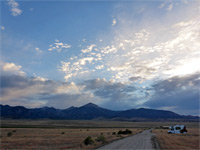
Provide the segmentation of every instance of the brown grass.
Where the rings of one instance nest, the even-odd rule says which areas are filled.
[[[188,132],[187,134],[167,134],[167,131],[169,130],[163,129],[156,129],[152,131],[155,133],[161,148],[162,149],[170,149],[174,150],[181,149],[194,150],[198,150],[200,149],[199,140],[199,128],[187,128]]]
[[[111,121],[100,121],[60,120],[0,120],[1,127],[0,138],[0,149],[13,149],[28,150],[32,149],[36,150],[40,149],[41,150],[46,149],[50,150],[61,149],[92,149],[104,145],[100,142],[95,141],[94,145],[86,146],[82,143],[87,136],[91,136],[94,141],[98,136],[103,135],[105,138],[107,143],[124,137],[126,136],[118,136],[117,133],[120,130],[130,129],[134,135],[148,128],[159,128],[160,126],[176,124],[181,124],[183,123],[159,122],[133,122]],[[198,144],[199,135],[197,131],[199,124],[194,122],[183,122],[188,128],[190,132],[186,135],[170,135],[166,134],[167,130],[160,130],[158,129],[154,130],[161,144],[162,148],[169,149],[177,149],[177,145],[175,142],[175,148],[170,142],[180,141],[184,141],[184,143],[188,143],[188,145],[184,145],[184,149],[198,148]],[[11,136],[7,136],[10,131],[12,134]],[[179,148],[181,148],[181,144],[178,142]],[[116,131],[116,135],[111,134]]]
[[[117,133],[121,128],[116,129],[118,128],[113,129],[111,128],[85,129],[87,128],[81,129],[42,129],[36,128],[38,129],[32,128],[2,128],[1,131],[1,149],[21,149],[19,150],[26,149],[49,149],[47,150],[56,149],[92,149],[100,146],[104,144],[100,142],[96,142],[92,145],[90,146],[86,146],[82,143],[87,136],[91,136],[94,141],[99,135],[103,135],[105,138],[107,143],[108,142],[122,138],[124,136],[113,135],[112,132],[116,132]],[[141,129],[131,129],[133,133],[134,134],[138,133],[143,130]],[[12,136],[8,137],[6,133],[11,132],[14,134]],[[12,131],[16,130],[16,132]]]

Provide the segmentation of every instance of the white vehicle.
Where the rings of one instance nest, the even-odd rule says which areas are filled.
[[[168,134],[176,134],[185,133],[186,134],[187,133],[186,126],[184,125],[177,125],[173,126],[169,126],[169,129],[171,130],[168,130]]]

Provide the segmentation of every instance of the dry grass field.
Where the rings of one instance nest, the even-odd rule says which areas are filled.
[[[132,135],[136,134],[148,128],[158,128],[161,126],[173,125],[169,122],[133,122],[111,121],[83,121],[61,120],[1,120],[1,124],[0,141],[1,139],[0,149],[4,150],[4,149],[33,150],[41,150],[46,149],[50,150],[65,149],[94,149],[108,143],[119,139],[128,136],[126,135],[119,135],[116,133],[120,130],[130,129],[133,133]],[[199,132],[198,123],[192,122],[177,123],[173,122],[173,124],[185,124],[189,131],[187,135],[170,135],[166,134],[167,130],[159,129],[152,130],[155,132],[158,139],[163,149],[192,149],[198,148]],[[95,142],[91,145],[86,146],[83,142],[90,135]],[[100,136],[105,136],[105,142],[99,142],[95,140]],[[184,143],[184,145],[181,144]]]
[[[190,150],[199,150],[200,148],[200,144],[199,146],[200,141],[199,137],[200,133],[199,133],[200,131],[198,127],[196,128],[187,128],[188,132],[187,134],[167,134],[167,131],[169,130],[163,129],[156,129],[152,131],[156,134],[156,136],[158,141],[160,145],[161,149],[178,150],[178,149],[183,150],[183,149]]]
[[[119,135],[117,134],[119,130],[124,130],[128,128],[132,131],[132,135],[136,134],[146,129],[147,128],[133,128],[134,124],[130,122],[101,121],[77,121],[55,120],[1,120],[1,135],[0,133],[1,144],[0,149],[18,149],[22,150],[25,149],[27,150],[32,149],[39,150],[46,149],[50,150],[61,149],[94,149],[101,146],[105,144],[119,139],[128,136],[126,135]],[[91,145],[86,145],[82,142],[90,135],[95,142]],[[95,140],[100,136],[106,137],[104,142],[101,141],[99,142]]]
[[[98,147],[106,143],[125,137],[125,135],[121,136],[117,135],[118,130],[125,130],[121,128],[100,128],[94,129],[96,128],[88,129],[84,128],[84,129],[51,129],[29,128],[2,128],[1,131],[1,149],[21,149],[19,150],[26,149],[49,149],[47,150],[54,149],[92,149],[96,147]],[[94,141],[94,144],[87,146],[83,143],[84,139],[89,136],[91,136]],[[95,141],[96,140],[98,136],[104,136],[106,141],[104,143]],[[142,131],[141,129],[130,129],[133,133],[134,134],[138,133]],[[8,136],[10,132],[12,135]]]

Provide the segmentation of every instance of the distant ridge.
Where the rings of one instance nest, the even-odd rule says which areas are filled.
[[[195,116],[186,116],[180,115],[171,111],[160,110],[150,109],[141,108],[139,109],[131,109],[123,111],[115,111],[99,107],[98,105],[91,103],[86,104],[80,107],[75,107],[73,106],[66,109],[56,109],[52,107],[46,107],[30,109],[26,108],[22,106],[17,106],[13,107],[8,105],[0,105],[1,118],[20,119],[58,119],[79,120],[91,120],[95,119],[96,120],[100,119],[111,120],[116,120],[137,121],[148,121],[169,120],[174,120],[199,121],[199,117]]]

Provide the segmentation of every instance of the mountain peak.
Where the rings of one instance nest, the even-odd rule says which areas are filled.
[[[90,102],[90,103],[87,104],[82,106],[83,107],[95,107],[95,108],[99,107],[99,106]]]

